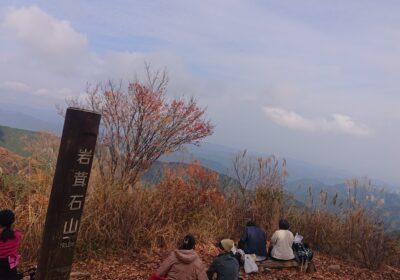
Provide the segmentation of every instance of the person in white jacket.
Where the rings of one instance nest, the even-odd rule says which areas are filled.
[[[283,261],[295,259],[292,247],[294,239],[294,235],[289,229],[290,226],[287,220],[281,219],[279,222],[279,230],[275,231],[275,232],[271,238],[271,242],[272,250],[270,250],[270,255],[271,259],[276,260]]]

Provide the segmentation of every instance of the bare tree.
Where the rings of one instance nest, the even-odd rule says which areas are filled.
[[[253,159],[250,159],[247,155],[247,151],[245,150],[238,153],[235,157],[233,161],[233,168],[235,179],[237,180],[242,197],[245,197],[246,193],[250,188],[255,183],[257,174],[256,171],[256,165]]]
[[[122,83],[116,84],[110,81],[104,85],[99,84],[93,87],[88,86],[86,93],[86,100],[82,102],[76,99],[67,101],[69,106],[77,106],[96,111],[102,114],[101,130],[99,136],[99,147],[96,152],[97,162],[102,179],[112,183],[117,183],[125,189],[135,185],[141,174],[151,166],[161,155],[178,150],[185,144],[199,144],[200,140],[212,134],[214,125],[204,118],[205,109],[200,108],[194,99],[185,100],[181,98],[176,98],[168,101],[166,97],[166,87],[168,83],[168,78],[165,71],[159,71],[151,72],[150,66],[146,63],[146,81],[143,83],[136,81],[128,84],[127,90],[123,89]]]
[[[284,214],[283,209],[283,189],[285,177],[287,176],[286,165],[285,159],[281,162],[274,156],[263,158],[250,157],[245,150],[241,152],[234,158],[233,163],[234,176],[238,183],[241,198],[237,205],[241,214],[241,217],[245,220],[253,219],[257,217],[259,224],[269,230],[274,229],[279,218]]]

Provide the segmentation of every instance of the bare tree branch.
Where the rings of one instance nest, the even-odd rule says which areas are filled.
[[[110,81],[103,85],[99,84],[92,87],[88,86],[86,93],[86,100],[82,101],[75,99],[67,101],[67,105],[86,108],[102,113],[102,120],[99,138],[99,147],[96,153],[101,176],[104,180],[121,183],[126,188],[135,184],[142,173],[150,167],[152,163],[165,153],[176,151],[185,144],[197,144],[202,139],[212,134],[214,126],[208,120],[204,119],[205,110],[199,107],[194,99],[185,100],[180,98],[166,101],[166,89],[168,82],[168,77],[165,71],[152,71],[149,63],[145,63],[146,80],[144,84],[137,81],[129,84],[126,92],[122,87],[122,83],[116,84]]]

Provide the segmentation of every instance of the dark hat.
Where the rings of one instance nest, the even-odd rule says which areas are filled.
[[[0,226],[5,227],[9,227],[13,224],[15,220],[15,216],[13,212],[14,211],[8,210],[10,209],[0,210]]]

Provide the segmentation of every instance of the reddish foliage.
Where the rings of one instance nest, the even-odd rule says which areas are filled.
[[[110,82],[104,86],[98,86],[88,89],[86,102],[81,103],[76,100],[69,101],[69,105],[82,107],[100,112],[102,116],[102,126],[99,141],[99,148],[97,152],[98,164],[103,179],[114,183],[118,183],[126,188],[135,184],[143,172],[150,167],[152,163],[164,154],[178,150],[183,144],[198,144],[200,140],[212,134],[213,126],[208,120],[204,119],[205,110],[199,107],[194,99],[185,100],[178,98],[167,101],[165,88],[166,80],[164,76],[156,86],[158,75],[152,80],[149,73],[149,80],[148,84],[136,82],[129,84],[127,92]]]
[[[219,182],[219,178],[218,174],[201,166],[199,162],[195,161],[185,167],[180,167],[176,170],[166,169],[163,179],[158,185],[157,187],[161,190],[166,201],[176,201],[178,196],[183,203],[182,206],[187,207],[187,211],[193,211],[210,206],[211,204],[215,207],[222,206],[225,202],[223,194],[218,190]]]

